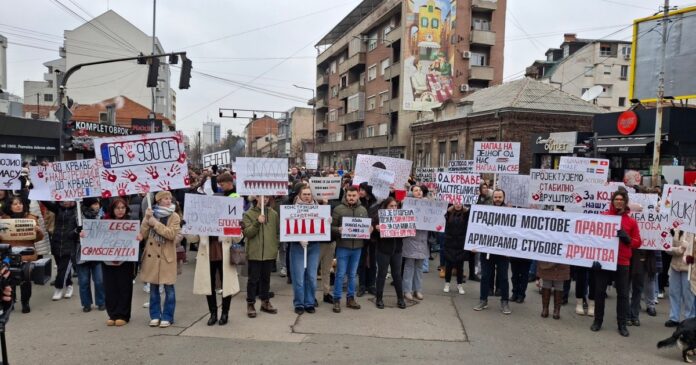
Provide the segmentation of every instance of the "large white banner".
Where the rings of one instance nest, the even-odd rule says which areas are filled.
[[[559,170],[582,172],[587,174],[587,182],[600,183],[607,183],[610,169],[609,160],[607,159],[588,158],[567,156],[561,156],[559,166]]]
[[[669,222],[671,226],[687,232],[696,233],[696,192],[684,190],[674,190],[671,194],[671,203],[669,209]]]
[[[670,250],[672,245],[672,236],[668,233],[672,227],[669,223],[669,212],[664,210],[658,210],[658,196],[655,194],[645,194],[629,193],[629,201],[631,205],[640,205],[640,210],[632,210],[630,215],[635,219],[638,224],[642,243],[640,249],[653,250]]]
[[[299,241],[322,242],[331,241],[331,208],[327,205],[280,205],[280,242],[295,242]]]
[[[448,201],[425,199],[419,199],[408,197],[406,197],[403,202],[402,209],[413,210],[416,217],[416,227],[418,230],[422,230],[438,232],[444,232],[446,224],[445,214],[447,213]]]
[[[476,174],[442,173],[437,173],[436,181],[437,187],[437,199],[445,201],[452,204],[458,203],[468,205],[475,204],[478,196],[479,185],[481,181],[480,175]]]
[[[474,172],[474,160],[451,160],[448,167],[447,172],[454,173],[461,173],[470,174]]]
[[[238,157],[235,162],[236,174],[236,183],[237,193],[243,196],[250,195],[283,196],[288,194],[288,160],[285,158],[246,158]]]
[[[338,199],[340,195],[342,177],[311,177],[309,181],[310,187],[312,191],[313,195],[315,199],[322,199],[331,200]]]
[[[368,181],[371,175],[371,171],[370,167],[384,168],[395,173],[395,180],[393,185],[395,190],[404,190],[409,177],[411,173],[412,161],[408,160],[381,156],[357,154],[355,169],[355,175],[353,179],[353,185],[359,185],[361,182]]]
[[[22,170],[22,159],[20,154],[8,154],[0,153],[0,189],[5,190],[18,190],[22,189],[19,178]]]
[[[30,178],[34,187],[30,191],[29,196],[30,200],[49,201],[73,201],[88,197],[97,197],[101,195],[99,173],[99,168],[95,159],[80,160],[56,162],[51,162],[44,166],[30,166]]]
[[[505,200],[506,204],[517,207],[520,207],[524,208],[529,207],[529,193],[530,179],[529,175],[521,175],[503,174],[498,177],[497,182],[498,187],[505,192]]]
[[[519,174],[520,142],[479,142],[474,143],[474,172],[479,173],[510,174]]]
[[[523,209],[478,205],[473,205],[471,210],[465,243],[466,250],[528,259],[587,267],[591,267],[594,261],[598,261],[605,270],[616,270],[619,243],[616,233],[621,228],[621,216],[592,215],[551,211]]]
[[[190,179],[188,173],[187,158],[183,141],[183,131],[100,138],[94,140],[97,161],[100,171],[101,196],[105,198],[166,190],[179,189],[189,187]]]
[[[235,198],[220,196],[214,196],[194,194],[186,194],[185,199],[184,220],[186,223],[182,228],[182,234],[189,234],[211,236],[219,236],[240,237],[242,233],[242,229],[241,224],[244,211],[244,199],[240,197]]]
[[[318,153],[305,153],[304,157],[305,163],[305,167],[310,170],[314,170],[318,169],[318,160],[319,158]]]
[[[221,166],[226,166],[231,167],[230,151],[229,150],[225,150],[214,152],[209,154],[203,155],[202,159],[203,167],[210,167],[214,165]]]
[[[87,236],[81,239],[80,256],[80,260],[85,261],[138,261],[139,242],[137,236],[140,230],[140,222],[136,220],[93,220],[85,219],[83,222],[83,231]]]
[[[369,239],[371,234],[370,233],[370,227],[373,221],[369,218],[343,217],[341,224],[341,238],[346,239]]]

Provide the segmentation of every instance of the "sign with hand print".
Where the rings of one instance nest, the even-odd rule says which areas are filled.
[[[99,173],[96,159],[85,159],[70,161],[50,162],[45,166],[30,166],[30,178],[34,187],[30,191],[29,196],[30,200],[49,201],[74,201],[88,197],[97,197],[101,195]]]

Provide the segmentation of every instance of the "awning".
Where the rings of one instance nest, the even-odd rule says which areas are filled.
[[[626,138],[622,139],[610,139],[598,140],[596,147],[598,152],[609,154],[624,154],[622,153],[637,154],[646,153],[646,146],[654,142],[654,138],[636,138],[632,139]]]

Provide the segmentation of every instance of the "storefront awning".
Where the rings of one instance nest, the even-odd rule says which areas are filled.
[[[598,152],[608,154],[623,154],[628,153],[635,154],[646,153],[647,145],[654,142],[654,138],[637,138],[633,139],[625,138],[620,139],[612,139],[598,140],[596,148]]]

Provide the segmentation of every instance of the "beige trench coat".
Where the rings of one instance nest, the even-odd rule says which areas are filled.
[[[209,243],[209,236],[200,236],[198,252],[196,258],[196,264],[194,276],[193,294],[198,295],[212,295],[211,289],[210,276]],[[230,246],[234,243],[239,242],[242,238],[218,237],[222,244],[222,276],[223,274],[222,283],[223,297],[237,294],[240,290],[238,275],[236,266],[230,264]]]
[[[177,273],[176,250],[174,241],[180,230],[180,218],[178,214],[172,213],[165,225],[158,221],[154,227],[150,227],[148,223],[143,220],[140,233],[146,240],[142,258],[142,266],[140,274],[140,279],[147,283],[172,285],[176,283]]]

